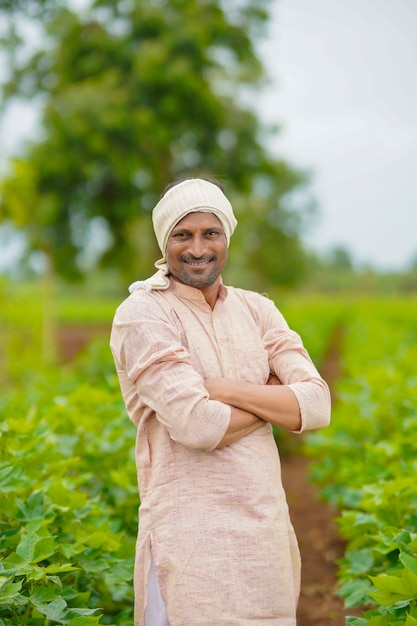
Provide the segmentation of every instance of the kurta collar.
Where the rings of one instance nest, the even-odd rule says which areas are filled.
[[[181,283],[176,280],[170,279],[170,285],[168,289],[180,297],[192,300],[204,301],[205,299],[203,294],[200,290]],[[228,291],[221,281],[218,298],[222,301],[226,299]]]

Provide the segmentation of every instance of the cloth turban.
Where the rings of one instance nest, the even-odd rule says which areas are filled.
[[[165,257],[166,247],[169,236],[175,225],[188,214],[194,212],[210,212],[217,216],[223,227],[228,244],[237,224],[231,204],[220,188],[215,184],[204,179],[192,178],[183,181],[170,188],[166,194],[161,198],[153,210],[152,217],[154,229],[158,244],[163,256],[154,264],[158,271],[152,276],[144,281],[137,281],[129,287],[130,293],[138,288],[155,289],[166,289],[169,285],[169,272]]]

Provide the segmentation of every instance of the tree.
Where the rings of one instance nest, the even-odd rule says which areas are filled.
[[[3,38],[3,49],[9,56],[10,74],[2,87],[5,103],[16,97],[43,99],[42,135],[11,161],[9,171],[0,183],[0,220],[8,219],[27,233],[29,251],[42,251],[55,272],[69,278],[79,278],[90,261],[96,260],[104,267],[118,267],[131,278],[138,273],[151,271],[158,252],[153,250],[149,230],[149,214],[165,184],[185,172],[216,175],[224,181],[242,225],[237,232],[236,258],[241,271],[249,271],[253,281],[264,285],[271,281],[292,284],[301,274],[304,259],[300,236],[305,208],[288,208],[287,198],[307,182],[307,176],[271,156],[264,146],[266,136],[274,130],[264,127],[250,108],[242,103],[247,89],[261,89],[265,76],[253,45],[266,26],[268,0],[239,0],[223,3],[219,0],[94,0],[76,13],[69,0],[27,0],[13,3],[3,0],[2,10],[9,21],[8,35]],[[36,23],[42,44],[37,49],[23,55],[21,24]]]

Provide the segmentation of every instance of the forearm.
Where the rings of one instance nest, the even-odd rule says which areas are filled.
[[[232,406],[231,407],[231,415],[229,425],[223,437],[216,448],[221,448],[231,444],[239,440],[265,425],[264,421],[248,411]]]
[[[297,398],[290,388],[284,385],[259,385],[233,379],[217,379],[213,381],[206,382],[212,398],[243,410],[255,415],[263,420],[272,424],[295,432],[301,428],[301,418],[300,409]]]

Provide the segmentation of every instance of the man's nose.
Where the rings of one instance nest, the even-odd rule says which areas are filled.
[[[190,242],[189,253],[196,258],[199,258],[204,255],[206,248],[206,243],[203,237],[199,236],[194,236]]]

